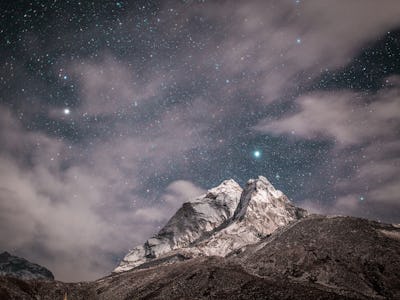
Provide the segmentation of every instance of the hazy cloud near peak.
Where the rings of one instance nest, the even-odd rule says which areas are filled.
[[[160,196],[160,203],[155,206],[151,207],[141,208],[137,209],[134,213],[135,216],[144,217],[147,219],[152,219],[162,224],[168,221],[168,220],[177,210],[184,202],[187,202],[201,195],[206,191],[189,181],[183,180],[177,180],[168,185],[165,189],[165,193]],[[158,229],[162,227],[163,226],[159,226]]]
[[[178,206],[185,202],[187,202],[205,193],[205,190],[193,184],[192,182],[184,180],[177,180],[168,185],[166,189],[166,193],[161,199],[170,205],[177,207]]]

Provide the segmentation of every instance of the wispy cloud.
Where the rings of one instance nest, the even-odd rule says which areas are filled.
[[[333,187],[339,197],[332,203],[324,203],[324,207],[313,207],[317,210],[334,213],[362,215],[371,217],[371,215],[394,218],[387,210],[388,207],[400,209],[397,195],[399,191],[400,181],[400,175],[398,166],[400,162],[397,154],[400,150],[400,144],[398,140],[398,129],[400,125],[400,100],[399,95],[400,89],[399,85],[393,85],[388,88],[382,89],[377,94],[369,95],[346,91],[321,92],[303,96],[296,100],[298,107],[297,111],[287,114],[276,120],[264,120],[257,126],[256,130],[273,134],[286,134],[297,138],[314,139],[324,138],[333,142],[335,147],[332,151],[334,160],[336,183]],[[305,205],[311,205],[308,200]],[[392,78],[392,83],[397,81]]]
[[[163,159],[170,158],[178,151],[184,151],[188,137],[183,142],[180,136],[175,144],[181,143],[183,148],[171,148],[169,143],[177,131],[167,126],[163,135],[146,143],[141,140],[119,138],[115,141],[118,146],[115,151],[110,151],[109,145],[96,144],[84,158],[79,156],[81,149],[73,147],[66,143],[40,133],[27,131],[21,127],[15,117],[8,110],[1,108],[0,112],[3,123],[0,132],[1,137],[7,142],[2,148],[0,155],[0,212],[0,239],[4,248],[23,256],[32,259],[49,267],[61,280],[93,279],[113,268],[117,258],[135,243],[139,243],[156,231],[157,226],[162,225],[181,203],[202,190],[188,181],[178,181],[168,186],[164,195],[153,206],[146,195],[140,196],[133,191],[140,189],[139,174],[144,175],[140,161],[147,158],[157,164],[150,171],[163,169]],[[152,151],[153,142],[157,146],[157,150]],[[140,156],[132,155],[137,152],[141,152]]]

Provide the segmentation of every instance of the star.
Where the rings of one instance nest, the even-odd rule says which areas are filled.
[[[256,158],[260,158],[261,156],[261,151],[257,150],[256,149],[253,153],[253,156]]]
[[[297,38],[296,41],[297,44],[301,44],[301,38]]]
[[[69,108],[65,108],[63,111],[63,112],[65,115],[69,115],[70,113],[70,109]]]

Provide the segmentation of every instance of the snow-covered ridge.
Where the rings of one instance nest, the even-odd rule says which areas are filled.
[[[304,209],[295,207],[281,191],[275,189],[265,177],[259,176],[258,179],[250,179],[243,190],[234,180],[226,180],[216,187],[210,190],[205,194],[184,204],[158,233],[143,244],[132,249],[124,258],[114,272],[120,272],[128,270],[155,259],[177,253],[181,253],[186,256],[209,255],[225,256],[229,253],[244,246],[258,242],[260,238],[271,233],[279,227],[283,226],[294,220],[304,217],[307,213]]]

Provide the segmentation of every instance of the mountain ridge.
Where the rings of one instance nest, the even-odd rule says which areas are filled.
[[[93,282],[67,283],[55,281],[31,280],[27,281],[9,277],[0,276],[0,299],[62,299],[66,294],[69,299],[81,300],[182,299],[345,299],[400,299],[400,279],[397,274],[400,267],[400,228],[392,225],[354,217],[310,215],[278,229],[255,244],[245,246],[226,257],[210,256],[202,256],[166,263],[156,263],[158,259],[148,262],[154,264],[142,268],[138,267],[124,272],[114,273]]]
[[[160,232],[141,246],[150,248],[128,262],[126,270],[121,270],[92,282],[67,283],[37,279],[26,280],[0,275],[0,299],[61,299],[65,297],[78,300],[179,299],[351,299],[400,299],[400,226],[396,224],[389,224],[348,216],[329,216],[310,214],[305,210],[294,206],[282,192],[276,190],[264,176],[249,181],[243,189],[232,180],[225,181],[219,186],[183,205]]]
[[[24,279],[44,279],[53,280],[54,276],[51,271],[44,267],[20,257],[12,255],[6,251],[0,254],[0,275],[4,275]]]
[[[204,233],[211,230],[221,224],[233,214],[237,204],[239,196],[242,192],[242,189],[233,179],[223,181],[219,186],[209,190],[204,194],[183,204],[160,231],[152,237],[145,241],[143,245],[137,246],[128,252],[114,272],[119,272],[126,271],[166,253],[189,245],[199,238]]]

